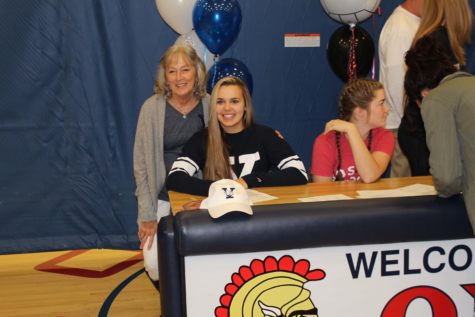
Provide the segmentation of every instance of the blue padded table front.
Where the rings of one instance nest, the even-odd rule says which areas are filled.
[[[179,212],[175,217],[170,216],[160,221],[158,238],[160,251],[159,258],[162,317],[170,317],[187,316],[184,279],[184,260],[185,256],[212,254],[224,254],[295,249],[301,248],[377,244],[401,242],[447,240],[472,238],[473,234],[461,196],[445,199],[434,196],[370,199],[259,206],[253,206],[254,214],[250,216],[240,213],[230,213],[218,219],[212,219],[205,210]]]

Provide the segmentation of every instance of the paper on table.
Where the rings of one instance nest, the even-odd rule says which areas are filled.
[[[437,191],[435,190],[434,186],[421,184],[415,184],[395,189],[379,190],[361,190],[357,191],[358,195],[358,198],[368,198],[389,197],[401,197],[416,196],[433,195],[437,195]]]
[[[325,195],[309,197],[301,198],[299,198],[297,199],[303,202],[308,202],[327,201],[344,200],[348,200],[353,199],[352,197],[342,194],[335,194],[331,195]]]
[[[260,202],[272,200],[277,199],[277,197],[251,189],[247,189],[247,193],[251,202],[254,204]]]

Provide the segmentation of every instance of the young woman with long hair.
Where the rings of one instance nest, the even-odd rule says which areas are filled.
[[[225,178],[238,180],[245,188],[268,186],[280,186],[306,184],[308,180],[306,171],[303,163],[285,140],[278,136],[274,129],[254,123],[252,102],[249,92],[244,82],[238,78],[232,77],[225,77],[218,82],[213,89],[211,96],[210,115],[208,128],[196,133],[185,146],[181,155],[174,163],[167,179],[167,189],[182,192],[198,195],[207,196],[209,188],[212,182]],[[203,171],[203,180],[193,176],[199,171]]]
[[[413,48],[417,41],[423,37],[430,35],[434,36],[436,41],[442,42],[446,47],[448,54],[453,57],[453,62],[462,68],[466,65],[466,61],[464,45],[470,43],[471,38],[473,14],[470,7],[468,0],[425,0],[423,13],[419,27],[414,37],[412,46]]]

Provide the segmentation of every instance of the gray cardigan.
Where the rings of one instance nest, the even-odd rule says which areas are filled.
[[[166,215],[170,212],[161,211],[157,216],[157,199],[158,195],[165,183],[166,176],[163,145],[165,112],[166,100],[158,95],[153,95],[145,101],[141,109],[138,120],[135,139],[133,156],[134,166],[134,173],[136,185],[136,193],[138,204],[138,222],[157,220]],[[208,123],[209,111],[209,96],[205,96],[202,100],[205,125]]]

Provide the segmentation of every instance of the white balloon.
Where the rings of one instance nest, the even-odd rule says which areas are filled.
[[[322,6],[327,14],[333,19],[339,22],[344,24],[348,24],[353,26],[357,23],[361,22],[369,18],[377,9],[380,3],[380,0],[320,0]]]
[[[214,55],[209,51],[201,41],[198,36],[194,30],[193,30],[185,34],[179,36],[175,42],[176,43],[185,43],[190,45],[194,47],[198,55],[202,60],[205,65],[207,70],[211,68],[214,63],[213,59]]]
[[[155,0],[158,10],[161,16],[166,23],[175,31],[180,34],[183,34],[189,32],[193,29],[192,13],[196,0]]]

